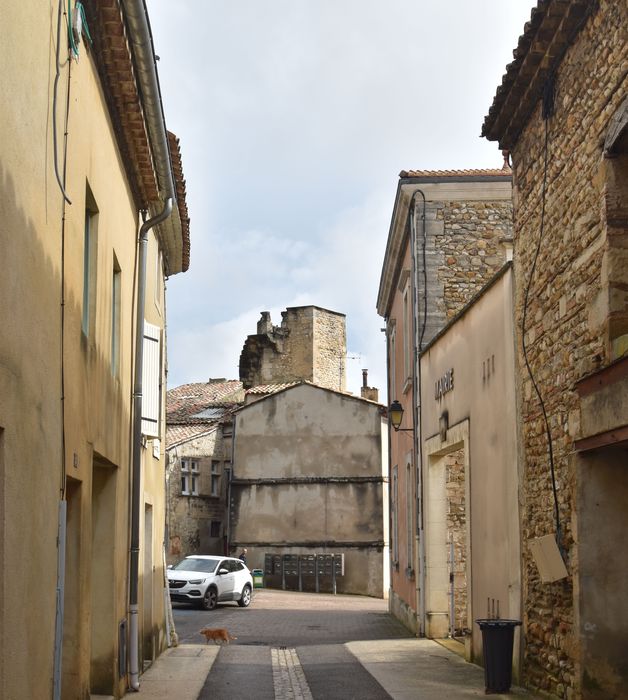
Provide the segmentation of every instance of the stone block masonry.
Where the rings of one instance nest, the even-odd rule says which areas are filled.
[[[602,0],[596,13],[587,20],[574,42],[567,50],[555,76],[554,114],[545,123],[538,103],[513,149],[515,204],[516,323],[518,331],[518,358],[522,404],[522,433],[525,450],[522,479],[525,655],[524,670],[526,684],[562,698],[589,697],[582,685],[582,640],[578,627],[578,512],[575,497],[579,477],[573,452],[574,439],[578,437],[580,406],[574,385],[577,380],[613,360],[609,334],[610,302],[608,272],[612,257],[605,199],[609,166],[601,152],[609,122],[626,95],[627,35],[627,4]],[[523,315],[527,317],[525,333],[530,362],[548,413],[553,447],[560,522],[569,578],[550,584],[542,584],[526,543],[529,538],[556,532],[547,439],[540,406],[524,364],[521,348]],[[525,292],[540,235],[540,251],[526,309]],[[544,227],[541,222],[545,154],[546,127],[548,148]]]
[[[344,391],[346,387],[345,374],[346,352],[346,315],[313,306],[299,307],[291,307],[282,312],[281,326],[273,326],[269,312],[263,312],[255,334],[247,337],[240,358],[240,377],[246,389],[260,385],[286,383],[305,379],[325,388]]]

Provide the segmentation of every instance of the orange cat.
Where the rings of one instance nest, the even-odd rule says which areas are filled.
[[[218,628],[214,629],[210,628],[203,628],[199,633],[206,637],[206,643],[208,643],[211,638],[215,644],[218,643],[218,640],[221,640],[227,644],[229,644],[230,640],[234,640],[238,638],[230,635],[228,631],[224,628]]]

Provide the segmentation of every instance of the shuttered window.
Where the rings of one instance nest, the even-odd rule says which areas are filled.
[[[160,406],[161,350],[160,345],[161,329],[157,326],[144,322],[142,389],[142,433],[147,436],[154,437],[159,437],[160,421]]]

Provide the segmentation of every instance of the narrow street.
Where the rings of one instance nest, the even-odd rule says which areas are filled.
[[[311,594],[263,589],[256,591],[252,605],[246,609],[230,603],[220,605],[215,611],[203,611],[178,604],[174,604],[174,617],[180,644],[175,655],[190,653],[205,641],[198,631],[204,627],[226,628],[235,639],[228,645],[218,647],[211,643],[201,650],[214,654],[213,663],[197,697],[202,700],[228,700],[251,698],[258,700],[311,699],[373,700],[423,698],[468,698],[484,696],[483,671],[435,642],[416,639],[397,621],[388,614],[386,601],[358,596]],[[146,683],[144,697],[163,697],[150,694],[151,684]],[[513,688],[513,696],[521,698],[533,698]],[[169,692],[162,683],[161,692]]]

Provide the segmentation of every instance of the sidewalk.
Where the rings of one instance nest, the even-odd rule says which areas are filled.
[[[483,669],[467,662],[435,641],[413,638],[350,642],[344,645],[394,700],[453,700],[485,696]],[[195,645],[185,644],[165,651],[140,679],[140,697],[152,700],[163,700],[167,698],[181,700],[196,700],[220,650],[219,645]],[[533,700],[538,697],[513,687],[510,694],[496,694],[491,696],[497,699]],[[295,697],[288,692],[285,697]]]
[[[138,696],[152,700],[173,700],[197,700],[199,694],[215,660],[220,650],[220,645],[198,645],[186,644],[167,649],[140,678],[140,689]]]

